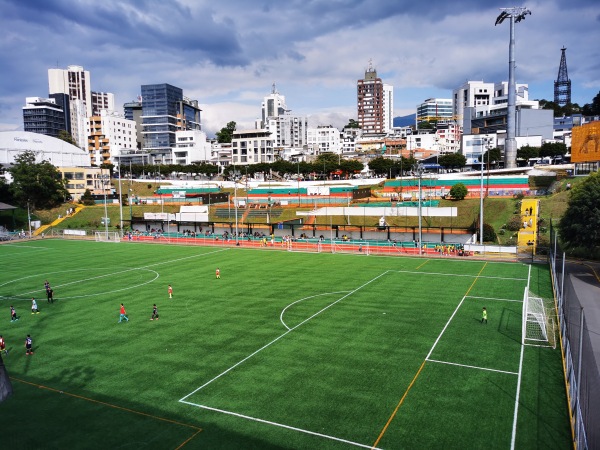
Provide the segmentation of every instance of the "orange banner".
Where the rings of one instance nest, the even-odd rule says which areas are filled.
[[[572,128],[572,134],[571,157],[571,162],[576,163],[600,161],[600,122],[593,122]]]

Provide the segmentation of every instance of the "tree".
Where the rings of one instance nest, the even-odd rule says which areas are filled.
[[[451,197],[457,200],[462,200],[466,197],[468,193],[468,189],[466,187],[463,183],[456,183],[456,184],[452,186],[449,193]]]
[[[596,115],[600,115],[600,92],[598,92],[598,93],[594,98],[591,104],[585,104],[582,109],[582,113],[587,116]]]
[[[93,196],[90,190],[86,189],[80,200],[80,203],[87,206],[93,206],[95,203]]]
[[[344,126],[344,128],[359,129],[360,127],[358,121],[351,119],[350,118],[348,124]]]
[[[45,160],[40,163],[35,162],[35,154],[31,151],[25,151],[15,157],[15,163],[9,170],[13,178],[10,189],[17,203],[22,207],[26,207],[28,203],[34,208],[48,208],[58,206],[71,196],[66,188],[66,180],[63,180],[60,173],[57,168]]]
[[[562,156],[567,153],[567,146],[563,143],[556,143],[546,142],[541,145],[539,153],[539,157],[547,157]]]
[[[483,157],[483,161],[487,166],[489,170],[490,166],[498,165],[499,163],[502,159],[501,151],[500,149],[496,147],[489,150],[484,153]]]
[[[60,130],[58,134],[57,138],[69,143],[75,146],[79,146],[78,145],[73,138],[70,133],[64,130]]]
[[[566,246],[571,248],[575,247],[598,248],[600,245],[600,171],[590,175],[582,182],[574,186],[569,197],[567,208],[559,223],[559,236]]]
[[[236,129],[236,121],[229,121],[227,125],[218,132],[216,134],[217,139],[218,143],[231,143],[233,137],[233,133]]]
[[[377,157],[370,161],[369,162],[369,169],[373,171],[377,176],[389,176],[391,168],[394,166],[394,162],[390,159],[381,157]]]
[[[457,153],[452,153],[440,156],[439,155],[438,162],[439,165],[445,168],[461,168],[466,166],[466,159],[464,155]]]
[[[533,147],[528,145],[524,145],[526,146],[523,146],[517,150],[517,159],[522,159],[526,161],[527,161],[531,158],[538,158],[540,149],[537,147]]]

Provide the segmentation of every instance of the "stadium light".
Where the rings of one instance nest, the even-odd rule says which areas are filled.
[[[514,51],[515,47],[514,24],[524,20],[526,15],[531,15],[531,11],[524,7],[513,7],[509,8],[501,8],[501,14],[496,18],[495,26],[503,23],[505,19],[510,18],[509,66],[508,94],[507,111],[507,131],[505,145],[505,168],[516,168],[516,154],[517,150],[516,135],[516,105],[515,64]]]

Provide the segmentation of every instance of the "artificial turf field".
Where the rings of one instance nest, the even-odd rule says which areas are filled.
[[[3,358],[15,392],[0,406],[0,449],[349,449],[354,448],[427,449],[566,449],[572,447],[560,350],[521,345],[522,298],[525,287],[544,298],[553,296],[547,266],[471,260],[382,257],[359,254],[301,253],[272,250],[53,240],[35,241],[0,245],[0,330],[11,353]],[[56,302],[47,305],[44,290],[45,279],[53,286]],[[26,357],[23,342],[28,333],[32,335],[35,354]],[[119,324],[119,303],[124,303],[130,320]],[[37,298],[41,314],[30,315],[31,296]],[[11,324],[9,306],[16,307],[20,320]],[[159,321],[150,321],[153,302],[158,305]],[[487,307],[489,324],[480,323],[482,306]],[[168,299],[167,284],[173,285],[173,299]],[[218,266],[222,279],[214,278]]]

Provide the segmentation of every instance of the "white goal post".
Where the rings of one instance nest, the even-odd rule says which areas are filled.
[[[552,306],[552,302],[537,296],[525,287],[523,302],[522,344],[527,345],[542,346],[556,348],[555,316]]]
[[[95,233],[95,240],[98,242],[112,242],[117,243],[121,241],[121,237],[119,233],[117,232],[108,232],[104,231],[100,232],[98,231],[96,232]]]
[[[340,253],[361,254],[370,255],[369,242],[339,242],[333,241],[331,247],[331,253]]]

